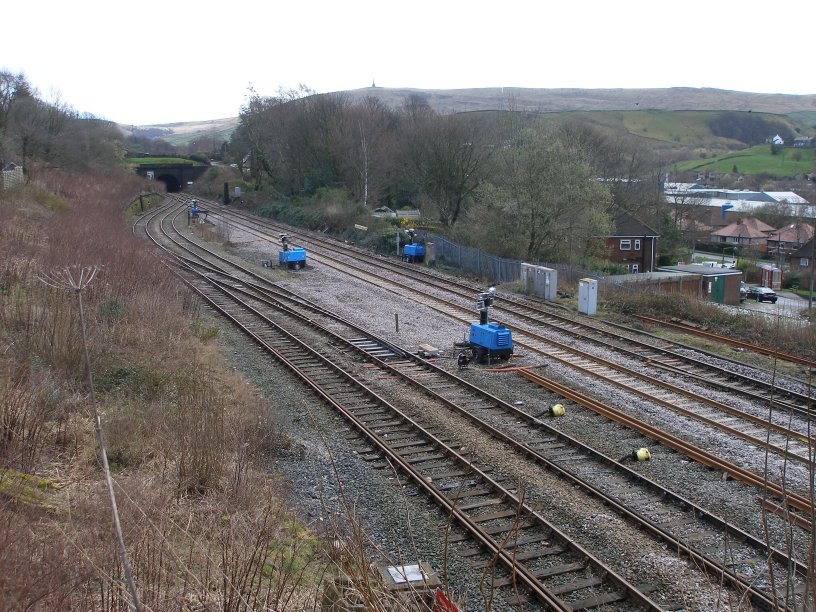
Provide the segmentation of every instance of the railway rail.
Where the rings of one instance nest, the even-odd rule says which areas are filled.
[[[179,261],[185,270],[185,283],[213,308],[232,322],[346,419],[389,464],[409,477],[413,484],[444,509],[478,547],[471,554],[484,556],[483,565],[494,567],[493,587],[512,590],[506,597],[519,604],[535,601],[555,610],[580,610],[615,603],[617,609],[661,609],[643,592],[622,578],[533,510],[525,501],[457,451],[455,446],[424,427],[318,351],[270,318],[273,313],[279,315],[280,308],[264,308],[238,292],[243,281],[234,279],[238,286],[233,288],[213,278],[213,267],[207,272],[196,271],[189,262]],[[379,354],[402,358],[402,353],[393,353],[390,346],[375,341]]]
[[[554,308],[513,295],[502,293],[494,306],[494,312],[508,314],[525,323],[521,330],[532,328],[556,330],[582,342],[588,342],[640,362],[647,366],[698,384],[716,388],[755,401],[761,401],[777,410],[787,410],[804,417],[813,417],[816,400],[811,393],[799,391],[800,386],[809,387],[808,381],[787,381],[784,377],[743,372],[744,364],[715,355],[709,355],[697,348],[686,346],[636,330],[607,322],[603,324],[567,315]],[[403,278],[411,278],[429,287],[453,294],[469,303],[479,289],[471,284],[444,278],[432,271],[374,256],[370,252],[322,237],[286,229],[309,245],[315,255],[322,249],[334,256],[340,252],[363,263],[355,268],[371,275],[370,268],[378,268],[385,271],[381,278],[392,278],[395,271]],[[252,216],[219,206],[218,220],[268,240],[270,235],[257,228],[267,225],[274,234],[283,228]],[[728,367],[695,358],[699,353],[735,367]],[[333,265],[331,261],[321,260],[328,265]]]
[[[673,544],[702,563],[711,570],[717,568],[728,581],[735,580],[738,572],[730,570],[716,559],[721,555],[730,556],[731,559],[741,558],[747,566],[751,564],[747,560],[755,560],[757,555],[765,554],[769,552],[762,549],[762,543],[755,538],[737,530],[720,519],[714,520],[709,513],[672,494],[664,489],[657,489],[658,495],[655,489],[651,489],[650,494],[641,501],[642,507],[654,509],[655,499],[666,498],[673,498],[674,507],[665,509],[657,513],[665,520],[633,519],[641,521],[643,525],[647,526],[649,531],[655,534],[661,531],[671,532],[675,531],[674,539],[670,540]],[[468,418],[475,419],[469,410],[464,409],[451,399],[447,399],[442,396],[442,390],[450,387],[449,382],[437,382],[434,389],[417,381],[427,377],[430,369],[435,367],[430,364],[412,357],[408,358],[404,351],[395,350],[393,346],[373,338],[369,335],[348,339],[349,343],[367,354],[369,358],[379,361],[378,367],[385,369],[402,377],[412,380],[412,384],[419,385],[430,395],[434,395],[449,406],[458,406],[458,410],[468,414]],[[491,436],[504,439],[508,443],[515,446],[517,452],[524,452],[538,461],[547,464],[549,469],[558,471],[564,469],[557,466],[575,460],[576,455],[586,455],[587,457],[599,454],[586,447],[582,448],[580,444],[575,441],[565,442],[563,436],[529,415],[524,415],[531,424],[531,429],[538,438],[527,442],[520,442],[495,428],[491,429]],[[749,543],[749,548],[753,548],[753,553],[743,551],[737,552],[732,548],[727,551],[720,550],[715,554],[706,555],[701,553],[699,548],[688,543],[695,538],[682,537],[683,528],[687,529],[695,521],[690,518],[698,515],[704,517],[709,517],[709,523],[715,528],[721,530],[735,540]],[[490,405],[494,406],[494,410],[509,412],[515,411],[514,419],[518,418],[521,412],[482,392],[468,389],[469,395],[466,401],[462,402],[472,409],[474,405],[474,394],[482,394],[478,400],[478,406],[481,411],[485,411]],[[761,604],[770,606],[777,605],[777,598],[782,597],[785,602],[784,594],[769,595],[761,590],[753,591],[750,586],[736,582],[734,584],[744,589]],[[631,512],[630,505],[606,494],[607,503],[623,514]],[[491,499],[491,495],[496,496],[496,492],[475,493],[479,488],[473,489],[478,485],[469,483],[467,488],[470,497],[476,499],[484,498]],[[709,543],[714,542],[721,542],[729,539],[715,533],[704,537],[698,531],[695,535],[696,539],[700,539]],[[644,482],[644,478],[631,474],[626,474],[624,469],[624,476],[617,476],[625,482]],[[406,444],[405,448],[423,448],[425,442],[409,443],[415,439],[411,436],[406,436],[405,440]],[[392,433],[402,439],[402,415],[398,418],[400,424],[394,423],[395,429]],[[771,551],[771,556],[777,559],[777,562],[784,564],[784,554],[777,551]],[[238,280],[239,288],[228,291],[241,292],[248,286],[247,280]],[[483,487],[486,480],[486,475],[479,474],[478,478],[469,479]],[[573,458],[560,461],[552,458],[564,454],[563,447],[570,447],[565,456]],[[517,508],[520,500],[511,496],[509,497],[498,496],[502,499],[512,499],[510,506]],[[524,535],[520,540],[531,544],[537,536]],[[464,380],[454,386],[453,394],[462,393],[462,387]],[[608,480],[609,464],[601,471],[595,466],[594,470],[608,475],[601,480]],[[366,406],[364,410],[371,410],[370,414],[362,415],[374,417],[378,414],[372,406]],[[442,374],[443,370],[436,368],[435,377],[446,376],[453,376],[448,373]],[[615,593],[615,597],[619,596],[622,591],[613,589],[603,597],[614,597],[609,593]],[[804,571],[802,567],[795,567],[791,577],[796,576]],[[210,267],[209,276],[224,274]],[[718,464],[724,471],[729,472],[736,471],[730,466],[723,466]],[[234,294],[230,299],[234,301],[248,299],[247,296],[236,298]],[[505,577],[497,582],[501,585],[506,585],[509,578]],[[572,583],[587,585],[584,578]],[[450,472],[458,469],[460,473],[465,468],[445,468]],[[490,549],[489,545],[483,542],[480,546]],[[592,488],[592,484],[585,483],[581,486]],[[591,599],[592,604],[596,605],[599,600]],[[283,307],[278,303],[275,310],[279,310]],[[301,306],[305,303],[302,299],[297,301]],[[622,468],[616,467],[614,471],[618,473]],[[617,484],[619,488],[626,488],[623,484]],[[390,457],[384,450],[380,449],[383,454]],[[503,531],[499,533],[506,536],[508,532]],[[685,507],[685,516],[680,510]],[[434,477],[426,474],[422,478]],[[605,495],[599,491],[594,495]],[[656,486],[653,482],[647,488]],[[777,497],[783,497],[779,493],[775,493]],[[504,519],[509,519],[511,515],[506,515]],[[523,538],[533,538],[529,542]],[[354,333],[360,333],[359,327]],[[792,583],[796,583],[797,579],[792,579]],[[312,309],[318,308],[310,304]],[[279,295],[275,300],[281,300]],[[283,344],[289,344],[287,339]],[[594,461],[601,461],[596,457]],[[416,375],[413,379],[411,373]],[[586,461],[582,456],[581,461]],[[682,450],[688,453],[688,449]],[[508,509],[501,512],[509,512]],[[449,489],[452,484],[448,483]],[[253,291],[259,290],[255,287]],[[214,282],[211,278],[210,283]],[[542,433],[546,434],[543,438]],[[547,458],[548,453],[551,457]],[[382,417],[386,419],[391,417]]]
[[[769,356],[780,360],[803,365],[811,369],[816,368],[816,361],[774,349],[714,333],[702,328],[674,321],[668,321],[640,315],[633,315],[636,319],[655,326],[667,328],[685,333],[702,337],[713,341],[738,347],[742,349]]]
[[[598,356],[571,344],[554,340],[537,332],[535,327],[512,325],[505,322],[506,326],[513,330],[516,345],[563,364],[586,375],[603,381],[684,416],[698,421],[792,461],[808,465],[812,462],[815,435],[809,431],[809,422],[803,422],[797,430],[784,424],[782,410],[777,416],[778,424],[764,415],[758,416],[740,408],[711,398],[705,389],[693,390],[674,384],[652,375]],[[371,272],[362,268],[312,253],[312,259],[351,276],[378,286],[466,323],[472,318],[471,308],[414,287],[407,286],[398,279]],[[674,368],[672,373],[689,375],[687,371]],[[258,230],[250,228],[253,234],[269,237]],[[766,400],[764,396],[748,395],[754,399]],[[705,384],[710,385],[712,380],[706,379]],[[725,386],[730,392],[734,387]],[[616,355],[622,351],[616,347]]]

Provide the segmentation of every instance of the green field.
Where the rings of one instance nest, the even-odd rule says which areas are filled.
[[[638,110],[636,111],[615,111],[582,113],[583,119],[613,129],[617,128],[639,137],[680,145],[697,145],[704,142],[711,146],[733,147],[739,143],[734,140],[713,136],[708,124],[718,113],[714,111],[676,111]]]
[[[649,109],[637,109],[629,111],[570,111],[550,113],[542,113],[541,117],[548,117],[552,120],[566,121],[573,120],[604,127],[620,133],[625,132],[635,136],[661,142],[669,143],[679,147],[699,147],[727,149],[738,149],[746,144],[736,139],[713,135],[710,126],[713,120],[722,115],[722,111],[668,111]],[[772,130],[781,131],[785,128],[792,133],[803,129],[803,125],[788,116],[765,113],[753,113],[751,117],[763,119],[774,126]]]
[[[770,145],[764,144],[754,147],[704,160],[688,160],[677,165],[679,170],[698,171],[709,171],[725,173],[752,174],[766,174],[777,177],[788,177],[809,172],[816,168],[816,149],[805,149],[783,148],[772,156]]]
[[[797,121],[812,128],[816,128],[816,111],[796,111],[794,112],[788,113],[788,116]]]
[[[628,134],[653,141],[663,142],[678,147],[686,147],[703,145],[723,149],[733,149],[744,145],[736,140],[714,136],[709,127],[709,122],[720,112],[716,111],[672,111],[650,110],[634,110],[630,111],[569,111],[545,112],[533,116],[542,123],[568,122],[572,121],[591,124],[618,134]]]

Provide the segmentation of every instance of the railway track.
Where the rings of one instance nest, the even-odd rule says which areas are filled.
[[[456,445],[434,434],[333,362],[332,355],[323,354],[271,319],[271,315],[280,315],[280,310],[250,303],[252,299],[238,293],[242,280],[233,279],[239,287],[230,287],[212,277],[214,271],[200,272],[186,262],[182,262],[188,286],[218,312],[237,326],[335,410],[394,468],[399,470],[450,516],[456,524],[476,546],[467,556],[482,556],[481,564],[492,569],[492,588],[512,591],[504,596],[519,605],[534,601],[554,610],[581,610],[614,603],[619,610],[660,609],[646,594],[626,581],[533,510],[524,500],[457,451]],[[383,358],[400,358],[404,355],[370,338],[356,337],[357,329],[350,343],[365,344],[367,352],[379,353]],[[289,312],[290,318],[298,318],[298,314]]]
[[[815,438],[808,421],[800,423],[796,428],[789,426],[781,408],[776,415],[776,422],[765,413],[761,416],[712,398],[706,388],[692,389],[669,382],[628,364],[602,358],[578,347],[537,333],[535,327],[512,325],[504,321],[505,325],[513,330],[516,345],[630,393],[647,401],[709,426],[794,462],[811,465]],[[412,286],[407,286],[393,275],[389,277],[312,253],[311,258],[334,269],[417,302],[466,324],[472,319],[472,308]],[[271,239],[269,235],[254,229],[252,233]],[[689,371],[673,368],[672,374]],[[621,349],[615,346],[615,354],[620,357]],[[754,400],[766,398],[748,394]],[[733,391],[733,387],[725,386],[726,390]],[[705,382],[711,384],[710,377]]]
[[[687,334],[699,336],[709,340],[738,347],[742,349],[769,356],[775,359],[803,365],[810,369],[816,368],[816,361],[767,347],[757,345],[711,332],[705,329],[673,321],[667,321],[639,315],[634,315],[635,319],[660,327],[664,327]]]
[[[639,521],[651,533],[668,541],[712,571],[721,571],[720,576],[742,589],[763,606],[778,606],[778,600],[787,601],[794,599],[792,593],[801,586],[801,573],[807,571],[801,566],[795,567],[789,576],[792,592],[769,595],[761,589],[754,591],[750,585],[737,580],[738,575],[748,575],[750,567],[756,565],[756,558],[768,554],[784,567],[786,556],[778,551],[764,550],[760,541],[734,528],[721,519],[717,519],[704,510],[652,483],[645,487],[644,479],[617,466],[610,473],[611,460],[597,457],[597,453],[573,440],[566,441],[564,436],[549,428],[536,418],[525,414],[532,433],[525,432],[533,437],[524,442],[496,428],[489,430],[492,437],[502,439],[516,450],[560,473],[564,477],[577,478],[560,466],[579,463],[585,473],[602,475],[596,480],[607,483],[607,493],[597,490],[592,494],[601,497],[621,514],[631,513],[632,506],[652,509],[652,518],[634,513],[629,519]],[[369,335],[357,336],[361,330],[353,328],[352,337],[346,339],[349,345],[366,354],[368,358],[378,362],[377,367],[384,369],[409,381],[450,408],[458,410],[472,420],[478,420],[470,413],[474,410],[484,412],[489,410],[514,414],[511,419],[518,419],[523,413],[481,391],[469,387],[465,399],[453,400],[445,394],[461,395],[466,385],[463,380],[451,385],[450,374],[426,362],[408,356],[402,351]],[[402,440],[407,448],[415,450],[424,448],[427,440],[402,431],[404,414],[397,416],[380,417],[379,409],[367,405],[360,409],[367,414],[358,415],[378,421],[392,419],[395,431],[380,431]],[[513,500],[507,503],[518,510],[519,498],[497,493],[495,489],[480,491],[486,487],[485,475],[479,474],[477,478],[468,478],[467,496],[475,502],[479,500],[491,500],[488,506],[500,504],[494,499]],[[623,490],[633,488],[632,483],[638,483],[643,497],[639,500],[630,497],[626,502],[609,494],[609,490]],[[724,549],[716,543],[741,541],[747,548],[739,550],[734,546]],[[695,516],[709,517],[707,523],[708,534],[704,535]],[[573,580],[572,585],[590,589],[587,577]],[[461,464],[458,468],[444,467],[442,473],[458,471],[460,480],[455,482],[464,482]],[[618,586],[604,593],[603,598],[620,596],[622,592]],[[248,284],[246,279],[234,280],[239,286],[229,290],[243,292]],[[655,502],[669,497],[673,502],[667,506],[656,510]],[[526,534],[518,540],[531,545],[542,532],[537,536]],[[694,541],[707,543],[709,548],[718,549],[707,553],[702,547],[693,545]],[[731,559],[730,568],[739,566],[739,570],[730,569],[717,559]],[[507,586],[508,576],[497,578],[497,585]],[[438,477],[439,472],[421,474],[424,479]],[[596,486],[589,482],[582,482],[584,490],[592,490]],[[580,604],[591,603],[597,605],[599,599],[587,599]],[[230,297],[233,301],[251,299],[246,294],[243,298]],[[216,275],[222,273],[211,268],[207,275]],[[443,489],[451,490],[452,483],[441,484]],[[432,372],[435,382],[429,384],[427,379]],[[490,549],[490,545],[483,542],[477,547]],[[595,462],[600,462],[588,467],[589,456]],[[278,300],[275,307],[277,312],[283,307]],[[302,307],[306,302],[291,297]],[[384,456],[391,457],[382,448],[377,447]],[[499,536],[507,536],[508,531],[498,531]],[[614,484],[610,477],[613,472],[617,475]],[[280,340],[287,347],[290,340]],[[318,307],[309,305],[316,312]],[[726,466],[724,470],[729,471],[732,467]],[[508,520],[511,515],[507,515],[502,518]],[[268,294],[261,299],[270,299]],[[785,572],[780,567],[776,572]],[[689,526],[696,523],[695,529]],[[500,512],[509,512],[508,508]],[[279,294],[275,299],[281,299]]]
[[[784,377],[761,373],[744,372],[745,365],[714,355],[707,355],[699,349],[682,345],[629,328],[608,323],[591,322],[585,317],[568,316],[557,309],[510,294],[500,294],[493,312],[509,314],[523,324],[518,326],[509,325],[513,330],[547,329],[571,336],[571,340],[562,342],[566,347],[574,340],[585,342],[642,363],[646,366],[703,386],[711,387],[754,401],[761,401],[777,410],[786,410],[805,418],[812,417],[816,400],[810,392],[808,381],[787,381]],[[372,276],[371,268],[382,270],[379,278],[389,279],[398,271],[401,278],[412,278],[424,286],[454,294],[468,305],[479,288],[469,283],[460,282],[414,266],[394,262],[340,242],[311,234],[293,232],[290,227],[285,230],[299,237],[310,247],[313,259],[321,252],[328,252],[333,258],[340,252],[362,263],[354,269]],[[268,240],[274,240],[273,236],[257,228],[268,225],[273,233],[284,229],[259,218],[216,206],[214,218]],[[689,353],[705,355],[718,362],[701,361]],[[331,261],[319,259],[323,263],[333,265]],[[346,272],[351,264],[347,263],[343,266]]]

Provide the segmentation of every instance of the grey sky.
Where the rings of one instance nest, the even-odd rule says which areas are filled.
[[[136,4],[94,0],[29,0],[5,4],[0,42],[0,68],[24,73],[45,99],[58,99],[78,110],[118,122],[139,125],[236,117],[251,85],[262,96],[303,84],[320,93],[370,86],[444,89],[477,87],[612,88],[710,87],[765,93],[816,94],[808,64],[808,37],[798,41],[792,34],[805,28],[813,12],[812,0],[788,0],[758,8],[745,2],[687,0],[681,3],[637,0],[556,2],[459,0],[367,1],[214,1],[142,0]]]

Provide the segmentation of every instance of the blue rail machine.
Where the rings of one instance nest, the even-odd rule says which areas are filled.
[[[472,354],[472,360],[477,363],[489,363],[493,360],[508,360],[513,353],[512,332],[499,322],[488,322],[488,311],[495,298],[495,288],[491,287],[486,291],[480,292],[477,298],[476,307],[480,314],[479,323],[471,322],[468,340]]]
[[[304,267],[306,263],[306,252],[304,248],[295,246],[290,246],[290,236],[281,233],[280,238],[282,245],[282,249],[279,253],[279,265],[291,269],[300,269]]]
[[[402,259],[408,263],[421,262],[424,260],[425,253],[425,249],[424,245],[415,242],[416,229],[410,228],[405,230],[405,232],[408,237],[408,243],[403,248]]]

